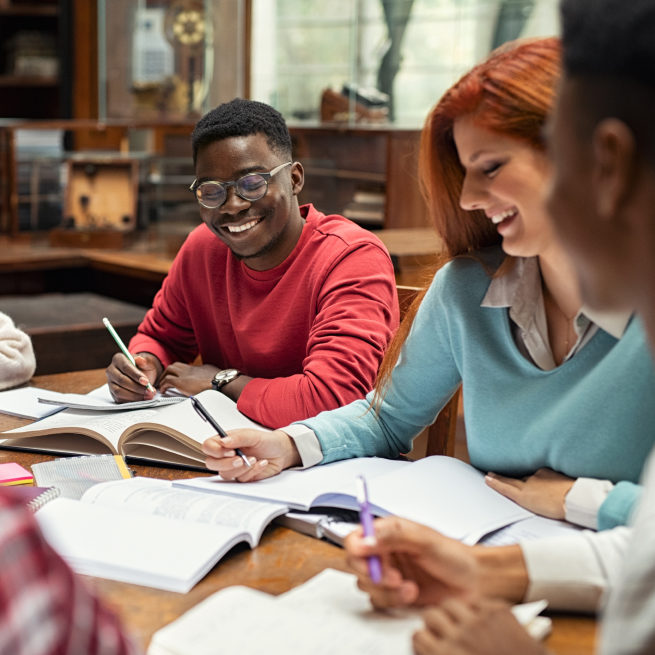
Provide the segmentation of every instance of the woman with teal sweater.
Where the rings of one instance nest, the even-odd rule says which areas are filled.
[[[553,38],[519,43],[496,52],[452,87],[430,113],[422,134],[419,173],[427,205],[445,245],[448,262],[442,266],[399,330],[383,362],[376,387],[366,398],[271,433],[254,430],[232,430],[226,439],[212,437],[203,444],[207,466],[224,477],[247,481],[265,478],[291,466],[306,466],[359,456],[395,457],[410,450],[413,438],[431,423],[461,383],[470,463],[486,473],[487,484],[535,512],[602,530],[626,522],[639,491],[637,480],[655,438],[654,370],[641,324],[628,315],[599,316],[582,306],[574,272],[549,223],[543,198],[550,170],[541,137],[559,75],[560,42]],[[233,452],[239,446],[251,460],[247,469]]]

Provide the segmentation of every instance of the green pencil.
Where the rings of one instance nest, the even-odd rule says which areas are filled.
[[[102,320],[104,325],[108,330],[111,335],[122,352],[133,366],[138,369],[135,362],[134,358],[127,348],[122,340],[111,324],[108,318],[104,317]],[[149,381],[146,388],[151,391],[156,391]]]

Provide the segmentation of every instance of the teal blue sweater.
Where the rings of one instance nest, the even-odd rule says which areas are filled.
[[[655,372],[643,328],[638,320],[632,320],[620,341],[599,329],[589,342],[572,358],[551,371],[541,370],[521,355],[513,340],[507,308],[479,307],[491,280],[479,262],[464,257],[449,263],[438,272],[420,307],[385,396],[378,417],[368,409],[371,396],[301,422],[315,431],[324,455],[322,463],[362,456],[395,457],[410,450],[413,438],[432,422],[457,387],[462,382],[467,443],[471,464],[483,471],[493,471],[516,478],[528,475],[545,466],[569,476],[608,479],[617,484],[599,510],[598,523],[600,530],[626,522],[640,490],[636,483],[655,438]]]

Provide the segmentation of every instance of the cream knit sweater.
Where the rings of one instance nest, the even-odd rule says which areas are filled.
[[[36,364],[30,337],[15,326],[11,318],[0,311],[0,389],[6,389],[20,384],[30,379],[35,372]]]

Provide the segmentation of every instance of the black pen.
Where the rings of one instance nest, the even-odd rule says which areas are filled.
[[[227,434],[214,418],[196,397],[190,395],[190,399],[194,408],[198,414],[214,428],[219,436],[226,438]],[[243,452],[238,448],[234,448],[236,453],[243,461],[248,468],[251,468],[251,465]]]

